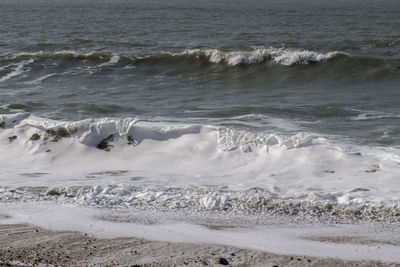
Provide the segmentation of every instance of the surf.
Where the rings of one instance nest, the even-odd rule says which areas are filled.
[[[397,167],[400,162],[400,152],[392,148],[367,147],[348,143],[315,133],[300,132],[293,134],[205,124],[176,123],[165,120],[133,118],[103,118],[78,121],[57,121],[22,113],[0,116],[1,165],[3,182],[0,195],[3,201],[52,201],[82,205],[105,207],[119,207],[169,209],[187,209],[194,212],[206,210],[255,213],[259,212],[314,216],[335,216],[339,218],[353,218],[354,214],[362,214],[363,219],[396,218],[396,210],[400,202],[393,184],[397,183]]]

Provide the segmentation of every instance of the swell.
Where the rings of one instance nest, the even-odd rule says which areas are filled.
[[[0,55],[0,83],[20,77],[28,77],[29,83],[40,83],[57,74],[73,75],[75,73],[86,73],[91,74],[101,71],[118,70],[122,75],[130,71],[143,72],[147,75],[150,73],[159,72],[174,76],[187,73],[201,77],[205,73],[224,75],[231,81],[243,76],[256,75],[251,80],[256,80],[262,83],[266,80],[263,74],[268,73],[269,80],[281,80],[281,74],[290,75],[286,80],[290,82],[292,75],[299,82],[303,81],[302,77],[313,80],[318,77],[330,80],[340,80],[344,78],[351,80],[371,80],[398,79],[400,75],[400,60],[383,58],[353,56],[342,52],[333,51],[329,52],[320,52],[279,48],[259,48],[254,50],[244,51],[225,51],[217,49],[201,50],[197,49],[178,52],[164,52],[152,54],[121,54],[110,52],[98,52],[82,53],[74,51],[43,52],[29,53],[5,54]],[[43,66],[47,66],[47,72],[43,74]]]
[[[166,141],[179,138],[189,134],[198,135],[202,132],[213,133],[217,133],[218,138],[217,142],[220,149],[224,151],[229,151],[240,149],[245,152],[251,152],[251,146],[258,147],[273,145],[278,145],[286,149],[290,149],[310,146],[317,143],[321,140],[317,135],[309,134],[302,132],[288,136],[273,133],[253,131],[239,128],[240,129],[199,124],[174,123],[135,118],[110,118],[108,117],[96,119],[91,118],[79,121],[58,121],[37,117],[28,113],[15,113],[13,114],[0,114],[0,130],[9,130],[13,133],[17,128],[20,136],[16,135],[16,139],[23,144],[35,143],[40,146],[45,146],[60,141],[65,138],[71,138],[86,146],[93,147],[103,150],[109,151],[112,146],[108,143],[125,142],[129,145],[136,146],[145,140]],[[19,105],[14,108],[20,108],[25,106]]]
[[[57,60],[77,62],[100,62],[105,66],[120,64],[129,65],[127,64],[162,63],[166,63],[175,64],[187,62],[191,62],[221,64],[229,66],[258,65],[269,63],[273,63],[284,66],[307,65],[315,63],[325,63],[333,61],[343,60],[353,62],[354,65],[368,65],[372,66],[384,63],[391,64],[389,63],[397,64],[400,68],[400,61],[396,59],[386,59],[382,58],[353,56],[344,52],[336,51],[321,52],[305,50],[280,48],[274,48],[261,48],[245,51],[228,51],[217,49],[207,49],[203,50],[199,49],[186,50],[179,52],[163,52],[152,54],[122,54],[104,51],[96,51],[88,53],[83,53],[75,51],[35,52],[30,53],[26,52],[18,53],[14,54],[8,53],[0,55],[0,62],[20,62],[24,60]],[[9,67],[4,63],[0,70]]]

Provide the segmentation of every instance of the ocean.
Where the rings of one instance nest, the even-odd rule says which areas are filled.
[[[10,207],[36,205],[35,215],[48,210],[48,205],[99,210],[103,213],[96,220],[133,222],[124,216],[132,213],[143,222],[156,217],[155,223],[178,216],[180,221],[193,223],[224,215],[234,220],[240,216],[242,223],[263,216],[286,216],[320,221],[353,222],[400,222],[400,0],[342,0],[264,0],[196,0],[69,0],[0,0],[0,198],[3,213],[12,212]]]

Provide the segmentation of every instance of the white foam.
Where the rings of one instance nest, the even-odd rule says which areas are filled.
[[[184,56],[205,57],[211,62],[217,64],[223,63],[230,66],[258,64],[270,61],[281,65],[288,66],[313,63],[324,62],[329,60],[340,54],[348,55],[342,52],[332,51],[326,53],[306,50],[302,49],[292,49],[268,47],[269,48],[257,48],[253,50],[248,50],[226,51],[218,49],[196,49],[186,50],[182,52],[163,52],[160,54],[134,55],[122,54],[98,51],[93,51],[85,53],[79,51],[69,50],[46,52],[41,51],[29,53],[25,52],[14,54],[4,54],[0,56],[9,59],[15,59],[21,57],[28,57],[32,59],[38,56],[51,57],[58,56],[62,56],[80,58],[89,58],[91,57],[100,59],[109,58],[109,61],[101,64],[97,67],[112,66],[119,62],[121,58],[127,58],[134,62],[163,55],[178,57]],[[131,64],[126,66],[133,66]]]
[[[384,221],[397,220],[400,205],[398,172],[400,160],[400,152],[393,148],[364,147],[332,140],[320,135],[302,132],[292,135],[285,135],[278,132],[259,131],[198,124],[172,123],[160,118],[156,121],[133,118],[118,119],[114,118],[91,119],[73,122],[49,120],[24,113],[0,115],[0,210],[10,218],[0,217],[0,223],[29,223],[56,230],[75,230],[90,233],[100,237],[119,237],[134,236],[154,240],[219,244],[255,249],[274,253],[387,261],[398,261],[394,253],[399,248],[390,245],[335,243],[312,241],[315,236],[346,236],[369,239],[383,238],[389,240],[394,237],[392,230],[384,227],[377,230],[370,226],[354,226],[337,224],[333,227],[321,225],[290,225],[265,222],[273,215],[295,214],[296,218],[339,219]],[[216,215],[234,218],[231,222],[234,226],[242,215],[246,228],[216,231],[193,223],[206,224]],[[152,220],[152,213],[158,214],[149,226],[135,223],[139,212],[143,212],[146,220]],[[109,152],[95,148],[105,138],[111,146]],[[64,137],[55,140],[57,130],[61,128]],[[190,218],[187,214],[201,216],[202,220]],[[41,136],[39,140],[30,140],[35,133]],[[174,219],[162,221],[167,215]],[[114,217],[127,216],[124,221]]]
[[[102,67],[115,65],[115,64],[119,62],[120,58],[120,56],[116,54],[112,54],[112,55],[109,61],[105,63],[100,64],[98,67]]]
[[[70,50],[63,50],[59,51],[47,52],[42,51],[34,52],[22,52],[13,54],[9,53],[1,54],[0,57],[3,57],[7,59],[15,59],[21,57],[29,57],[33,58],[37,56],[63,56],[82,57],[89,57],[95,55],[99,55],[100,58],[103,55],[112,57],[115,56],[119,56],[115,53],[104,52],[98,51],[93,51],[85,53],[81,52],[82,51]]]
[[[384,118],[396,118],[400,117],[400,114],[389,113],[385,112],[371,111],[361,111],[363,112],[356,116],[351,118],[353,120],[374,120]]]
[[[14,54],[8,53],[1,54],[0,57],[3,57],[7,59],[14,59],[20,57],[27,57],[27,56],[31,57],[41,55],[45,54],[44,53],[43,51],[39,51],[37,52],[22,52]]]
[[[398,171],[400,160],[400,152],[393,148],[378,148],[352,145],[334,141],[319,135],[302,132],[292,135],[204,125],[142,120],[133,118],[119,119],[107,118],[70,122],[54,121],[21,113],[12,115],[0,115],[0,121],[5,121],[5,129],[0,129],[0,164],[2,185],[9,188],[46,186],[51,187],[91,186],[94,191],[76,194],[76,199],[96,203],[101,199],[105,205],[120,203],[168,206],[172,207],[181,205],[195,209],[251,209],[252,198],[261,205],[272,193],[275,198],[296,198],[302,201],[317,202],[329,202],[347,205],[384,205],[395,208],[399,203]],[[56,130],[61,127],[72,135],[52,142],[54,137],[45,133],[50,129]],[[111,145],[109,152],[95,148],[103,139]],[[254,192],[247,192],[252,188],[259,188],[266,191],[258,195]],[[36,141],[29,140],[35,133],[42,137]],[[7,139],[14,135],[18,137],[11,142]]]
[[[20,62],[16,64],[15,63],[15,67],[11,72],[0,78],[0,82],[3,82],[21,74],[24,72],[24,68],[25,66],[30,64],[35,61],[32,59],[28,59],[30,60],[25,60]]]
[[[274,49],[270,51],[271,55],[274,61],[282,65],[289,66],[297,64],[306,64],[314,62],[323,62],[328,60],[332,58],[340,52],[335,52],[321,53],[305,50],[294,50],[278,49]]]
[[[45,80],[55,75],[57,75],[57,73],[51,73],[49,74],[48,74],[41,76],[36,79],[32,81],[26,83],[28,83],[35,84],[40,83]]]
[[[10,64],[3,66],[0,67],[0,71],[10,67],[12,66],[16,66],[15,65],[13,62],[12,64]]]
[[[224,51],[217,49],[199,50],[201,49],[187,50],[182,53],[174,53],[175,56],[188,54],[189,55],[204,56],[208,58],[211,63],[225,63],[228,65],[234,66],[243,64],[247,65],[260,63],[266,61],[267,59],[271,59],[276,63],[286,66],[290,66],[300,64],[308,64],[314,62],[323,62],[333,58],[342,52],[334,52],[322,53],[305,50],[300,50],[269,47],[271,48],[259,48],[252,51]]]
[[[399,230],[398,226],[389,227],[384,225],[352,225],[290,224],[282,223],[243,228],[233,228],[222,230],[213,230],[204,226],[182,222],[177,222],[162,224],[144,224],[119,222],[108,220],[104,211],[65,205],[33,204],[25,203],[23,204],[0,204],[0,213],[9,215],[9,218],[0,218],[0,223],[16,224],[21,223],[29,223],[52,230],[79,231],[102,238],[137,237],[149,240],[186,243],[217,244],[258,250],[272,253],[288,255],[310,256],[328,258],[338,258],[346,260],[371,260],[391,263],[400,261],[397,245],[390,245],[398,234]],[[311,240],[316,237],[345,238],[343,242],[337,243]],[[358,240],[365,241],[357,244]],[[390,244],[385,244],[386,240]]]

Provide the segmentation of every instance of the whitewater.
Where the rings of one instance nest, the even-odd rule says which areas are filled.
[[[219,210],[232,212],[301,213],[312,215],[316,211],[308,207],[321,207],[321,215],[344,217],[360,216],[364,219],[380,220],[384,218],[397,215],[398,209],[397,169],[400,161],[399,150],[390,148],[368,147],[342,142],[313,133],[301,132],[291,135],[273,132],[219,126],[170,122],[166,119],[153,120],[134,118],[118,119],[112,118],[92,119],[73,122],[48,120],[28,114],[1,115],[2,165],[2,183],[1,196],[3,201],[43,200],[69,202],[81,205],[112,207],[150,207],[162,209]],[[290,206],[298,202],[300,206]]]
[[[293,134],[278,133],[276,128],[293,129],[296,125],[271,118],[263,118],[274,126],[275,131],[259,131],[238,127],[228,127],[216,124],[195,124],[163,118],[154,119],[134,118],[105,118],[76,121],[60,121],[45,119],[25,112],[0,116],[1,164],[0,211],[7,216],[0,218],[1,223],[28,223],[54,230],[82,231],[101,238],[136,237],[159,241],[232,245],[275,253],[339,258],[351,260],[378,260],[384,262],[396,262],[396,247],[389,244],[394,241],[400,202],[399,198],[397,173],[400,157],[398,149],[357,145],[314,133],[300,132]],[[334,237],[339,235],[378,240],[382,238],[390,245],[340,245],[309,240],[316,236]],[[206,225],[214,225],[222,230],[214,230]]]
[[[397,105],[389,103],[382,108],[379,102],[367,106],[358,99],[369,98],[370,91],[344,97],[348,89],[361,81],[373,86],[384,81],[389,91],[396,86],[398,60],[358,56],[336,51],[322,52],[299,49],[265,47],[248,50],[188,49],[178,52],[163,52],[151,54],[125,54],[114,52],[82,52],[69,51],[0,54],[3,95],[0,117],[0,222],[8,224],[33,224],[48,229],[86,232],[101,238],[138,237],[158,241],[219,244],[259,250],[271,253],[303,255],[351,260],[378,260],[382,262],[398,262],[395,256],[398,226],[400,206],[398,172],[400,157]],[[385,245],[324,244],[311,240],[317,236],[340,237],[344,233],[356,239],[380,240],[383,232]],[[313,90],[319,90],[321,81],[327,82],[326,100],[316,104]],[[285,95],[286,85],[296,94],[311,87],[311,91],[298,98]],[[197,95],[204,80],[210,86],[207,97]],[[150,90],[159,87],[166,89],[150,95],[142,86]],[[249,85],[245,95],[239,92],[241,84]],[[342,105],[330,104],[331,98],[343,101]],[[343,67],[348,68],[352,75],[343,77]],[[185,92],[175,89],[183,83],[188,87]],[[311,80],[304,79],[304,74],[311,74]],[[338,83],[345,86],[336,93]],[[154,68],[161,72],[153,77]]]
[[[76,231],[102,238],[135,237],[158,241],[224,245],[281,254],[397,263],[400,231],[400,124],[399,99],[400,77],[399,0],[312,1],[292,0],[273,1],[241,0],[160,1],[86,0],[56,1],[40,0],[0,0],[0,224],[28,224],[52,230]]]

